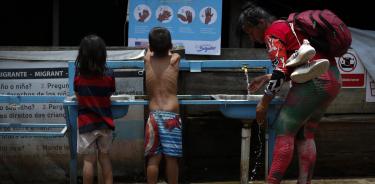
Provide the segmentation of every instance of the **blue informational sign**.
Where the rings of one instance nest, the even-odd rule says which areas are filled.
[[[158,26],[167,28],[171,32],[174,46],[177,47],[184,46],[186,54],[211,55],[220,55],[222,8],[222,0],[130,0],[129,13],[129,25],[128,46],[144,46],[148,44],[148,32],[154,27]]]

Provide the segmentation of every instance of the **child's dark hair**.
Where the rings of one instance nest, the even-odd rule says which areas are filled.
[[[106,60],[107,56],[106,47],[105,43],[103,39],[96,35],[88,35],[83,38],[80,43],[80,46],[77,58],[76,57],[75,65],[79,74],[79,75],[88,76],[103,75],[106,69]]]
[[[167,28],[160,27],[155,27],[150,31],[149,36],[149,46],[150,50],[154,53],[154,56],[158,57],[162,57],[167,56],[170,49],[172,48],[171,35]]]

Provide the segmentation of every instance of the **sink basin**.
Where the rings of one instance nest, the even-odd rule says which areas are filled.
[[[212,95],[212,97],[216,100],[223,102],[223,103],[224,104],[220,105],[220,110],[224,116],[231,118],[238,119],[255,119],[256,117],[256,107],[258,103],[261,99],[263,95]],[[276,105],[281,105],[282,101],[280,97],[275,97],[274,99],[269,106],[268,113],[268,117],[274,117],[274,116],[276,112]]]
[[[113,95],[110,97],[111,101],[121,101],[134,100],[135,98],[135,96],[133,95]]]
[[[215,100],[232,101],[252,101],[257,102],[261,99],[263,95],[230,95],[224,94],[220,94],[218,95],[212,95],[212,96]]]
[[[111,96],[111,98],[112,101],[131,100],[149,100],[149,96],[147,95],[115,95]],[[213,100],[213,97],[210,95],[177,95],[178,100]]]
[[[129,105],[112,105],[111,107],[112,111],[112,115],[114,119],[122,118],[123,117],[128,113]],[[127,101],[134,100],[134,96],[132,95],[112,95],[111,98],[112,103],[115,102],[123,101]],[[69,96],[64,99],[65,103],[69,103],[74,102],[75,104],[76,100],[76,96]]]
[[[255,113],[257,103],[260,101],[263,95],[237,95],[220,94],[216,95],[177,95],[180,104],[191,105],[204,105],[213,104],[219,105],[221,111],[223,115],[230,118],[241,119],[255,119],[256,111]],[[114,118],[118,118],[123,116],[127,114],[128,105],[133,104],[144,105],[148,105],[149,96],[145,95],[112,95],[111,99],[113,103],[112,109]],[[269,107],[268,113],[269,117],[273,117],[276,111],[274,106],[282,103],[281,97],[276,97],[271,103]]]
[[[255,112],[257,103],[260,101],[263,95],[234,95],[221,94],[217,95],[177,95],[180,104],[185,105],[219,105],[220,109],[224,116],[231,118],[240,119],[255,119],[256,112]],[[147,95],[130,95],[123,94],[119,95],[111,95],[113,117],[116,119],[124,116],[128,113],[129,105],[147,105],[149,98]],[[278,105],[282,103],[281,98],[277,97],[270,103],[268,114],[270,118],[275,112],[275,105]],[[76,102],[76,96],[66,97],[65,102]]]
[[[113,95],[110,97],[111,101],[121,101],[134,100],[136,96],[134,95],[130,95],[122,94],[120,95]],[[65,101],[76,101],[76,96],[69,96],[65,98]],[[141,96],[143,95],[138,95]]]

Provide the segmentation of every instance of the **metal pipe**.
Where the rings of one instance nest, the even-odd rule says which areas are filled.
[[[250,153],[250,144],[251,132],[251,128],[249,122],[250,121],[243,121],[243,124],[241,138],[242,136],[241,143],[241,158],[240,171],[241,175],[240,176],[241,184],[247,184],[248,182],[249,167]]]

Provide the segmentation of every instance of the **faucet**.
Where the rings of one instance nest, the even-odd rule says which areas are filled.
[[[241,70],[245,72],[246,73],[248,73],[248,65],[243,65],[241,68]]]

